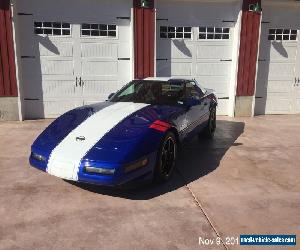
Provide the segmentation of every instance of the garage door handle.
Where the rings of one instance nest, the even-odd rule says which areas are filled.
[[[119,61],[127,61],[125,60],[129,61],[131,59],[129,58],[118,58]]]

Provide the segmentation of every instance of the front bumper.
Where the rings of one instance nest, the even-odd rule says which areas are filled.
[[[130,172],[126,173],[124,167],[128,164],[106,163],[102,163],[98,162],[96,163],[90,162],[94,166],[99,166],[110,169],[115,169],[115,173],[112,175],[107,175],[91,173],[88,173],[84,170],[85,164],[83,163],[79,166],[76,180],[73,179],[73,181],[86,183],[107,186],[116,186],[123,185],[129,182],[131,182],[140,178],[144,178],[146,176],[150,178],[152,177],[153,171],[156,164],[156,158],[157,152],[153,152],[143,157],[148,159],[147,165],[141,168],[134,170]],[[30,165],[42,171],[47,172],[47,162],[40,161],[32,157],[32,154],[29,159]],[[56,176],[60,178],[60,176]]]

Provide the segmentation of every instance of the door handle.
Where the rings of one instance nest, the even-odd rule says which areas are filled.
[[[76,77],[76,88],[78,85],[78,77]]]
[[[81,88],[82,84],[82,78],[80,76],[79,81],[79,85]]]
[[[299,86],[300,82],[300,78],[298,77],[297,79],[295,76],[295,80],[294,87],[295,87]]]

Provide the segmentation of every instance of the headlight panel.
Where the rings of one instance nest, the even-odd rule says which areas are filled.
[[[31,154],[32,158],[33,158],[38,161],[45,162],[46,162],[46,157],[43,156],[39,154],[32,152]]]
[[[90,173],[98,174],[107,175],[114,175],[115,171],[115,169],[109,169],[97,167],[89,166],[85,166],[84,168],[85,172]]]
[[[124,169],[125,173],[126,173],[136,170],[145,166],[148,164],[148,159],[146,158],[141,160],[140,160],[134,163],[130,164],[126,166],[125,167]]]

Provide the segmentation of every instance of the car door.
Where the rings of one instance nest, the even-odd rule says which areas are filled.
[[[194,81],[193,81],[186,83],[186,89],[185,87],[186,95],[186,101],[187,111],[186,116],[188,125],[187,132],[187,138],[191,138],[192,137],[201,131],[201,130],[206,124],[207,118],[207,114],[209,111],[209,101],[205,96],[203,92],[197,85]]]

